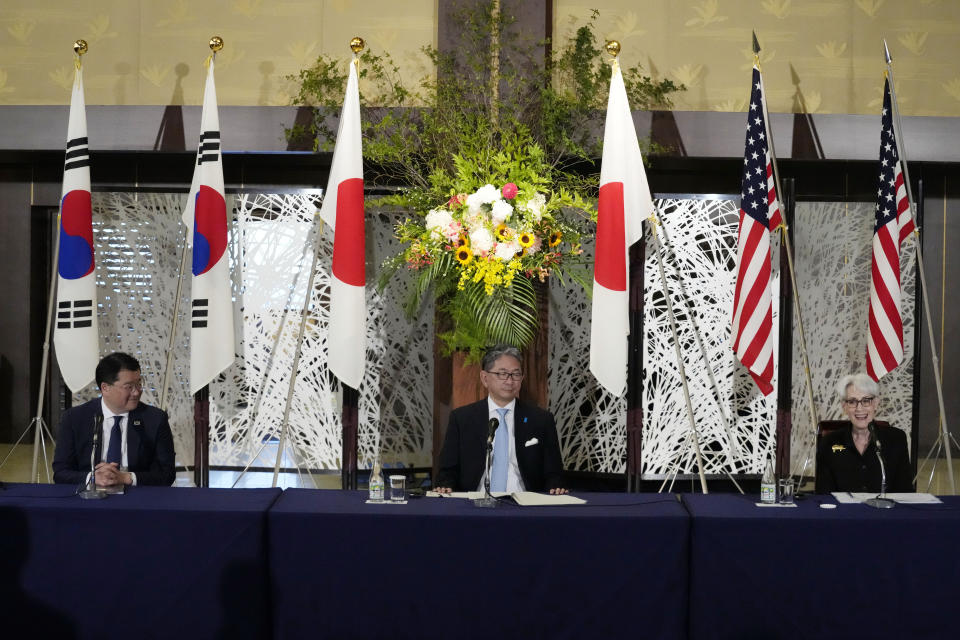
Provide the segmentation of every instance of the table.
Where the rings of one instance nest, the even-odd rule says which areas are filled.
[[[689,516],[672,495],[585,494],[590,503],[582,506],[477,508],[470,501],[451,498],[421,498],[404,505],[366,505],[363,492],[287,489],[269,513],[268,548],[273,583],[274,638],[520,638],[621,637],[686,638]]]
[[[684,495],[684,502],[691,516],[690,639],[701,639],[942,638],[957,637],[958,625],[954,610],[960,596],[960,554],[957,549],[960,532],[960,497],[945,497],[943,505],[913,506],[899,505],[887,511],[860,505],[841,505],[834,509],[820,509],[820,503],[835,501],[829,496],[811,496],[799,501],[797,508],[755,507],[755,496],[717,495]]]
[[[0,589],[0,625],[10,637],[149,638],[263,637],[269,635],[269,602],[265,550],[266,512],[282,492],[278,489],[248,489],[242,490],[148,487],[134,487],[125,494],[88,502],[73,495],[74,486],[9,484],[0,493]]]

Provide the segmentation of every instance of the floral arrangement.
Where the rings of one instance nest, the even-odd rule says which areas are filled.
[[[486,295],[492,295],[496,287],[510,287],[518,273],[544,281],[553,268],[561,264],[566,252],[580,252],[578,244],[568,244],[571,239],[578,238],[573,231],[555,219],[546,195],[540,192],[522,194],[515,183],[509,182],[498,188],[488,183],[471,194],[457,194],[451,197],[444,207],[430,210],[425,217],[422,231],[418,224],[407,222],[400,226],[401,239],[408,236],[413,240],[405,253],[405,261],[414,269],[435,261],[439,252],[453,252],[459,273],[457,289],[464,290],[469,283],[483,283]],[[568,243],[562,247],[565,231]]]
[[[572,265],[581,264],[580,232],[565,212],[589,210],[589,204],[561,189],[552,192],[548,168],[541,163],[540,151],[535,145],[502,150],[493,176],[460,157],[456,184],[446,202],[398,223],[395,234],[405,248],[391,262],[394,270],[404,267],[415,272],[417,284],[408,310],[417,310],[429,291],[435,296],[440,311],[451,319],[451,328],[438,334],[448,351],[461,350],[476,358],[490,344],[504,342],[523,347],[532,342],[538,323],[536,282],[544,282],[552,275],[562,279]],[[486,176],[490,181],[476,179],[477,174]]]

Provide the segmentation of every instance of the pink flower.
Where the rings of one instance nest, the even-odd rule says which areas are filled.
[[[465,203],[466,199],[466,194],[456,194],[450,197],[447,204],[451,207],[461,206]]]
[[[511,182],[504,185],[501,190],[503,197],[507,199],[512,199],[516,197],[518,193],[518,189],[517,185]]]

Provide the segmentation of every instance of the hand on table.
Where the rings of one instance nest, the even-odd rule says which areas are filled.
[[[548,490],[551,495],[564,495],[569,493],[568,489],[559,487]]]
[[[452,489],[448,487],[436,487],[432,489],[433,492],[441,494],[448,494],[452,492]]]
[[[132,484],[132,477],[130,473],[120,469],[118,463],[104,463],[98,464],[95,468],[95,481],[97,486],[102,487],[117,485],[128,485]]]

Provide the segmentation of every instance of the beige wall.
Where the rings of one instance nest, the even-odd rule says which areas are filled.
[[[0,4],[0,104],[68,104],[73,74],[73,42],[80,37],[88,41],[91,51],[83,58],[87,104],[129,105],[200,104],[203,61],[210,52],[207,42],[212,35],[221,35],[226,44],[217,61],[217,91],[220,105],[289,105],[291,89],[284,77],[308,65],[320,53],[349,56],[348,39],[359,34],[373,51],[389,51],[408,73],[423,73],[421,46],[436,44],[436,0],[82,0],[3,0]]]
[[[762,48],[761,60],[770,111],[794,113],[796,88],[791,71],[792,66],[810,112],[869,114],[879,113],[884,69],[882,38],[886,38],[893,57],[901,110],[904,115],[960,116],[960,0],[608,0],[600,3],[587,0],[557,0],[555,7],[556,33],[568,33],[573,15],[582,22],[596,6],[602,12],[597,24],[603,37],[621,40],[623,61],[630,65],[640,63],[655,75],[685,83],[689,90],[675,100],[678,110],[744,111],[749,93],[748,71],[752,63],[751,30],[756,29]]]
[[[374,51],[389,50],[403,67],[406,78],[418,78],[426,71],[419,47],[436,42],[437,3],[445,0],[36,0],[4,0],[0,5],[0,104],[67,104],[72,76],[72,42],[81,36],[91,44],[84,61],[88,104],[129,105],[199,104],[208,37],[219,33],[227,43],[218,60],[218,95],[221,105],[288,105],[291,87],[285,76],[296,72],[321,53],[348,55],[347,42],[354,33],[363,36]],[[675,100],[680,110],[743,111],[751,62],[750,31],[756,29],[763,45],[762,60],[771,111],[797,111],[797,80],[810,112],[872,114],[878,112],[884,66],[881,40],[886,36],[895,60],[902,114],[960,116],[960,1],[949,0],[555,0],[556,34],[569,33],[574,18],[582,22],[592,7],[600,8],[600,35],[621,39],[625,63],[641,63],[655,75],[685,83],[689,90]]]

